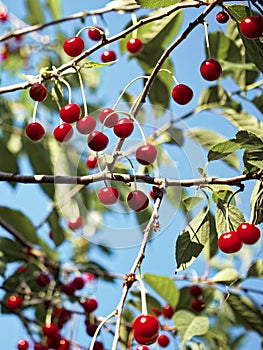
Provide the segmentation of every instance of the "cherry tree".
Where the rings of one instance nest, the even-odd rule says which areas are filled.
[[[1,310],[4,318],[13,313],[22,322],[24,337],[16,340],[18,350],[121,349],[238,349],[250,330],[262,337],[263,323],[260,282],[263,272],[260,226],[263,220],[262,205],[263,136],[262,127],[262,55],[263,13],[260,1],[252,0],[248,2],[231,1],[119,0],[104,2],[102,7],[92,4],[78,12],[66,13],[62,1],[27,0],[24,5],[26,16],[7,2],[0,2],[1,88],[0,179],[4,190],[12,188],[15,197],[23,187],[31,198],[20,207],[3,197],[0,208],[0,240]],[[152,241],[164,247],[168,228],[174,242],[165,253],[174,259],[174,274],[167,273],[165,267],[160,274],[145,268],[148,258],[161,263],[167,258],[152,248]],[[112,269],[111,261],[114,248],[121,248],[130,268],[125,271]],[[108,315],[100,306],[109,303],[107,291],[113,286],[119,298]],[[26,206],[34,206],[40,220],[27,213]],[[196,43],[203,58],[196,65],[195,52]],[[137,250],[134,258],[125,252],[132,246]],[[97,294],[101,287],[104,295],[103,301]],[[99,262],[102,254],[107,264]],[[183,51],[183,60],[176,59]]]

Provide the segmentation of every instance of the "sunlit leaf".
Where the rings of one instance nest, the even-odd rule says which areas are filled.
[[[214,282],[218,282],[225,283],[231,282],[236,280],[239,278],[239,274],[238,271],[233,268],[226,268],[224,269],[223,269],[214,275],[210,280]]]
[[[39,0],[26,0],[26,3],[28,11],[27,21],[31,24],[36,24],[43,23],[44,21],[43,7],[41,5]]]
[[[247,273],[247,277],[254,277],[263,278],[263,260],[261,259],[257,259],[259,260],[254,261],[249,268],[249,269]]]
[[[20,260],[24,261],[27,257],[26,255],[21,248],[23,247],[17,242],[5,237],[0,237],[0,250],[4,255],[4,259],[8,262],[10,262]]]
[[[152,0],[154,1],[148,0],[136,0],[136,1],[141,7],[146,8],[158,8],[167,7],[175,4],[179,1],[177,0]]]
[[[47,5],[51,13],[53,18],[56,19],[62,18],[61,17],[62,12],[61,9],[61,0],[47,0]]]

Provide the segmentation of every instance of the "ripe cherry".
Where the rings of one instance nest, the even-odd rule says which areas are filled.
[[[66,322],[71,318],[71,312],[66,309],[62,307],[55,307],[52,314],[52,317],[55,319],[59,329],[61,329]]]
[[[100,341],[95,341],[94,345],[93,346],[93,350],[105,350],[103,343],[99,342]]]
[[[133,54],[136,54],[140,52],[143,48],[143,44],[141,40],[142,39],[136,38],[130,38],[126,44],[126,47],[129,52]]]
[[[18,341],[17,345],[17,349],[20,350],[27,350],[29,347],[29,343],[26,339],[22,339]]]
[[[101,55],[101,61],[104,63],[106,63],[115,61],[117,57],[116,58],[116,53],[112,50],[105,50]]]
[[[41,140],[44,136],[45,134],[45,130],[43,126],[38,122],[30,122],[26,127],[26,134],[29,139],[33,141],[37,141]]]
[[[99,117],[100,122],[105,126],[109,128],[115,127],[114,126],[118,121],[119,120],[118,115],[113,109],[109,108],[105,108],[101,110]]]
[[[229,17],[228,13],[224,11],[221,11],[217,13],[216,18],[217,22],[221,24],[227,23],[229,21]]]
[[[239,239],[236,232],[234,231],[229,231],[231,232],[226,232],[221,235],[218,240],[218,245],[219,249],[225,253],[234,253],[240,250],[242,246],[242,242]]]
[[[59,348],[58,346],[57,350],[70,350],[70,342],[68,340],[62,338],[61,340],[60,338]]]
[[[198,285],[192,285],[191,287],[190,285],[189,291],[190,295],[194,297],[195,298],[197,298],[203,294],[202,288]]]
[[[94,41],[100,41],[102,38],[104,34],[104,31],[102,30],[103,29],[97,26],[95,26],[93,27],[88,29],[87,34],[90,39]]]
[[[81,54],[84,49],[84,42],[81,37],[75,36],[66,40],[63,45],[64,52],[68,55],[72,57],[75,57]]]
[[[7,307],[10,309],[15,310],[21,308],[22,304],[23,304],[23,300],[20,296],[16,295],[10,295],[12,296],[8,297],[7,302]]]
[[[125,138],[129,137],[132,133],[134,129],[134,123],[128,118],[121,118],[114,126],[114,131],[115,135],[121,138]]]
[[[51,337],[47,337],[47,340],[46,341],[49,348],[54,349],[58,349],[59,345],[60,347],[61,335],[59,333],[55,334],[55,335]]]
[[[90,133],[95,130],[96,125],[96,121],[94,117],[87,115],[89,116],[85,116],[77,121],[76,126],[77,129],[80,133],[85,135]]]
[[[80,106],[74,103],[71,103],[64,106],[60,109],[60,117],[64,122],[72,124],[80,119],[81,111]]]
[[[103,150],[107,147],[109,140],[107,136],[103,133],[95,130],[89,134],[87,142],[88,142],[88,145],[93,151],[98,152]]]
[[[260,236],[260,229],[256,226],[252,224],[248,223],[243,223],[239,225],[237,229],[237,236],[240,241],[246,244],[250,244],[249,245],[256,243],[259,240]]]
[[[86,166],[90,169],[94,169],[97,165],[97,160],[96,156],[93,155],[89,155],[86,161]]]
[[[217,80],[220,76],[222,72],[222,70],[221,66],[217,60],[210,58],[209,58],[202,62],[202,63],[200,67],[200,71],[201,75],[204,79],[208,81],[212,81]]]
[[[152,164],[155,160],[157,156],[157,152],[156,147],[150,144],[146,144],[148,145],[145,145],[138,147],[136,151],[135,156],[138,162],[143,165],[147,165]]]
[[[48,91],[46,87],[42,84],[38,83],[35,83],[30,87],[29,94],[31,98],[35,101],[41,102],[45,100],[46,99],[48,95]]]
[[[100,202],[106,205],[110,205],[115,203],[118,201],[119,197],[119,193],[117,189],[113,187],[107,186],[102,188],[101,188],[98,193],[98,197]]]
[[[73,279],[72,283],[74,286],[76,290],[80,290],[83,289],[83,288],[85,284],[85,283],[82,277],[78,276],[77,276]]]
[[[70,228],[72,230],[76,230],[82,227],[82,218],[80,217],[73,217],[67,222],[68,228]]]
[[[8,18],[8,13],[6,9],[5,8],[1,8],[0,11],[0,22],[5,22]]]
[[[154,316],[149,314],[147,315],[141,315],[137,316],[133,322],[132,326],[135,340],[140,344],[145,345],[149,345],[154,343],[157,339],[159,335],[159,333],[160,325],[158,319]]]
[[[140,346],[136,347],[136,350],[150,350],[148,346],[144,345],[138,345]]]
[[[159,346],[164,348],[168,346],[170,342],[170,340],[168,336],[164,334],[163,334],[159,336],[157,340],[157,342]]]
[[[56,337],[56,334],[57,336],[59,330],[56,324],[52,323],[48,323],[42,326],[42,331],[44,335],[50,338],[55,337]]]
[[[37,277],[36,282],[39,286],[44,287],[48,286],[50,283],[50,278],[47,274],[43,273],[40,273]]]
[[[170,319],[171,319],[174,313],[174,309],[169,305],[168,304],[164,306],[162,310],[162,313],[165,318]]]
[[[128,204],[131,209],[137,212],[142,211],[147,208],[148,204],[149,204],[149,200],[146,194],[143,192],[139,190],[134,190],[128,194],[127,201]]]
[[[35,342],[37,343],[34,343],[34,350],[49,350],[48,346],[45,345],[39,342]]]
[[[193,90],[188,86],[184,84],[177,84],[172,90],[172,97],[175,102],[181,105],[185,105],[185,104],[189,103],[193,96]]]
[[[242,34],[248,39],[255,39],[260,37],[263,33],[263,18],[260,16],[250,16],[242,19],[242,20],[239,27]]]
[[[63,293],[69,296],[75,295],[74,294],[76,290],[75,286],[71,281],[70,283],[62,284],[60,288]]]
[[[67,123],[62,123],[64,124],[61,124],[54,129],[53,134],[55,138],[58,142],[66,142],[70,140],[72,138],[73,134],[73,129],[71,125]]]
[[[89,336],[93,337],[98,327],[98,324],[94,323],[92,324],[87,324],[86,327],[86,331]]]
[[[204,310],[205,306],[205,304],[203,300],[198,299],[194,299],[191,304],[191,307],[193,311],[198,312],[202,312]]]
[[[82,303],[82,305],[84,309],[87,313],[91,313],[97,309],[98,305],[97,300],[93,298],[90,298],[86,300]]]

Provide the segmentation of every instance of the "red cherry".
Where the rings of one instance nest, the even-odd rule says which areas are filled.
[[[84,302],[82,304],[84,309],[87,313],[91,313],[97,309],[98,305],[97,300],[93,298],[90,298],[88,299]]]
[[[46,99],[48,95],[48,91],[46,87],[42,84],[38,83],[36,83],[32,85],[29,91],[29,94],[31,98],[35,101],[41,102],[45,100]]]
[[[205,304],[203,300],[198,299],[194,299],[191,304],[191,307],[193,311],[198,312],[202,312],[204,310],[205,306]]]
[[[60,345],[61,337],[62,336],[58,333],[51,337],[48,337],[46,341],[48,346],[50,347],[48,348],[57,349]]]
[[[74,278],[72,282],[76,290],[80,290],[83,289],[83,288],[85,284],[85,283],[82,277],[78,276]]]
[[[102,188],[101,188],[98,193],[98,197],[100,202],[106,205],[110,205],[115,203],[118,201],[119,197],[119,193],[117,189],[113,187],[107,186]]]
[[[149,314],[147,315],[141,315],[137,316],[133,322],[132,326],[135,340],[140,344],[145,345],[149,345],[155,342],[157,339],[159,335],[159,331],[160,325],[158,319],[154,316]]]
[[[134,190],[128,194],[127,201],[128,204],[131,209],[137,212],[142,211],[147,208],[148,204],[149,204],[149,200],[145,193],[139,190]]]
[[[60,289],[61,289],[62,292],[69,296],[75,295],[74,294],[76,290],[75,285],[72,283],[68,283],[66,284],[61,285]]]
[[[77,129],[80,133],[85,135],[90,133],[95,130],[96,124],[96,119],[91,116],[84,116],[84,117],[77,121],[76,127]]]
[[[29,347],[29,342],[27,340],[23,339],[22,339],[18,341],[17,345],[17,349],[20,350],[27,350]]]
[[[52,315],[57,321],[58,328],[61,329],[66,322],[71,318],[71,312],[62,307],[56,307],[53,311]]]
[[[71,103],[64,106],[60,109],[60,117],[64,122],[72,124],[80,119],[81,111],[80,106],[74,103]]]
[[[194,297],[195,298],[197,298],[203,294],[202,288],[198,285],[192,285],[189,289],[189,291],[190,295]]]
[[[138,162],[143,165],[147,165],[152,164],[155,160],[157,156],[157,152],[156,147],[150,144],[146,144],[148,145],[144,145],[137,148],[135,156]]]
[[[140,346],[136,347],[136,350],[150,350],[148,346],[144,345],[138,345]]]
[[[8,18],[8,13],[5,8],[2,8],[0,11],[0,22],[5,22]]]
[[[170,319],[171,319],[174,313],[174,309],[169,305],[168,304],[164,306],[162,310],[162,313],[165,318]]]
[[[129,52],[133,54],[136,54],[140,52],[143,48],[143,44],[141,40],[142,39],[136,38],[132,38],[126,43],[126,47]]]
[[[119,120],[118,115],[113,109],[109,108],[105,108],[101,110],[99,117],[100,122],[105,126],[109,128],[115,127],[114,126],[118,121]]]
[[[134,129],[134,123],[128,118],[121,118],[114,126],[114,131],[115,135],[121,138],[125,138],[129,137],[132,133]]]
[[[90,169],[94,169],[97,165],[97,160],[96,156],[93,155],[89,155],[86,161],[86,166]]]
[[[263,33],[263,18],[260,16],[250,16],[242,19],[242,20],[239,27],[242,34],[248,39],[255,39],[260,37]]]
[[[156,308],[151,308],[152,313],[153,313],[157,316],[163,315],[162,314],[162,312]]]
[[[101,132],[96,130],[92,132],[91,132],[88,137],[88,145],[93,151],[98,152],[103,150],[107,147],[109,140],[107,136]]]
[[[58,348],[56,349],[59,350],[70,350],[70,342],[68,340],[64,339],[60,339],[60,343],[58,344],[60,344]]]
[[[88,29],[87,34],[90,39],[94,41],[99,41],[103,38],[104,32],[105,31],[101,30],[103,29],[97,26],[95,26],[93,27]]]
[[[240,241],[246,244],[250,244],[249,245],[256,243],[259,240],[260,236],[260,229],[256,226],[252,224],[248,223],[243,223],[239,225],[237,229],[237,236]]]
[[[201,75],[204,79],[208,81],[212,81],[217,80],[220,76],[222,72],[222,70],[221,66],[217,60],[210,58],[202,62],[201,66],[200,67],[200,71]]]
[[[33,141],[37,141],[41,140],[44,136],[45,134],[45,130],[43,126],[38,122],[32,122],[28,124],[26,128],[26,134],[29,139]]]
[[[115,61],[117,57],[116,58],[116,53],[112,50],[108,50],[104,51],[101,55],[101,61],[104,63],[112,62]]]
[[[218,245],[219,249],[225,253],[234,253],[240,250],[242,246],[242,242],[239,239],[236,232],[234,231],[229,231],[231,232],[226,232],[221,235],[218,240]]]
[[[188,86],[184,84],[177,84],[172,90],[172,97],[175,102],[181,105],[184,105],[188,103],[192,99],[193,95],[193,90]]]
[[[64,43],[63,48],[66,54],[72,57],[75,57],[81,54],[84,49],[84,42],[80,37],[74,36],[74,37],[67,39]]]
[[[159,336],[157,340],[159,346],[164,348],[168,346],[170,342],[170,340],[168,336],[164,334],[163,334]]]
[[[103,343],[99,342],[100,341],[95,341],[94,345],[93,346],[93,350],[105,350]]]
[[[36,282],[39,286],[44,287],[48,286],[50,282],[50,278],[47,274],[43,273],[42,273],[40,274],[39,274],[36,280]]]
[[[82,227],[82,218],[80,217],[73,217],[67,222],[68,228],[70,228],[72,230],[76,230]]]
[[[35,343],[34,344],[34,350],[49,350],[48,346],[41,344],[43,343],[37,342]]]
[[[22,306],[23,302],[23,299],[19,296],[15,295],[11,295],[7,300],[7,306],[8,308],[13,310],[18,309]]]
[[[228,13],[224,11],[221,11],[217,13],[216,18],[217,22],[221,24],[227,23],[229,19],[229,17]]]
[[[71,125],[67,123],[62,123],[64,124],[61,124],[54,129],[53,134],[55,138],[58,142],[66,142],[70,140],[72,138],[73,134],[73,129]]]
[[[56,337],[58,333],[59,330],[56,324],[52,323],[48,323],[42,326],[42,331],[44,335],[50,338]]]
[[[92,324],[87,324],[86,329],[87,334],[92,337],[93,337],[98,327],[98,324],[94,323]]]

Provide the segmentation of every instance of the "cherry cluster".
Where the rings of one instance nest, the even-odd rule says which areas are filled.
[[[252,245],[256,243],[259,240],[260,236],[260,229],[256,226],[252,224],[246,222],[239,225],[236,231],[232,231],[226,232],[221,235],[218,240],[218,246],[221,251],[228,254],[237,252],[242,248],[243,244]]]
[[[205,308],[205,303],[203,299],[202,298],[203,291],[201,287],[198,285],[193,285],[189,288],[189,292],[190,294],[194,299],[191,303],[191,308],[194,312],[198,312],[198,313],[202,312]]]

